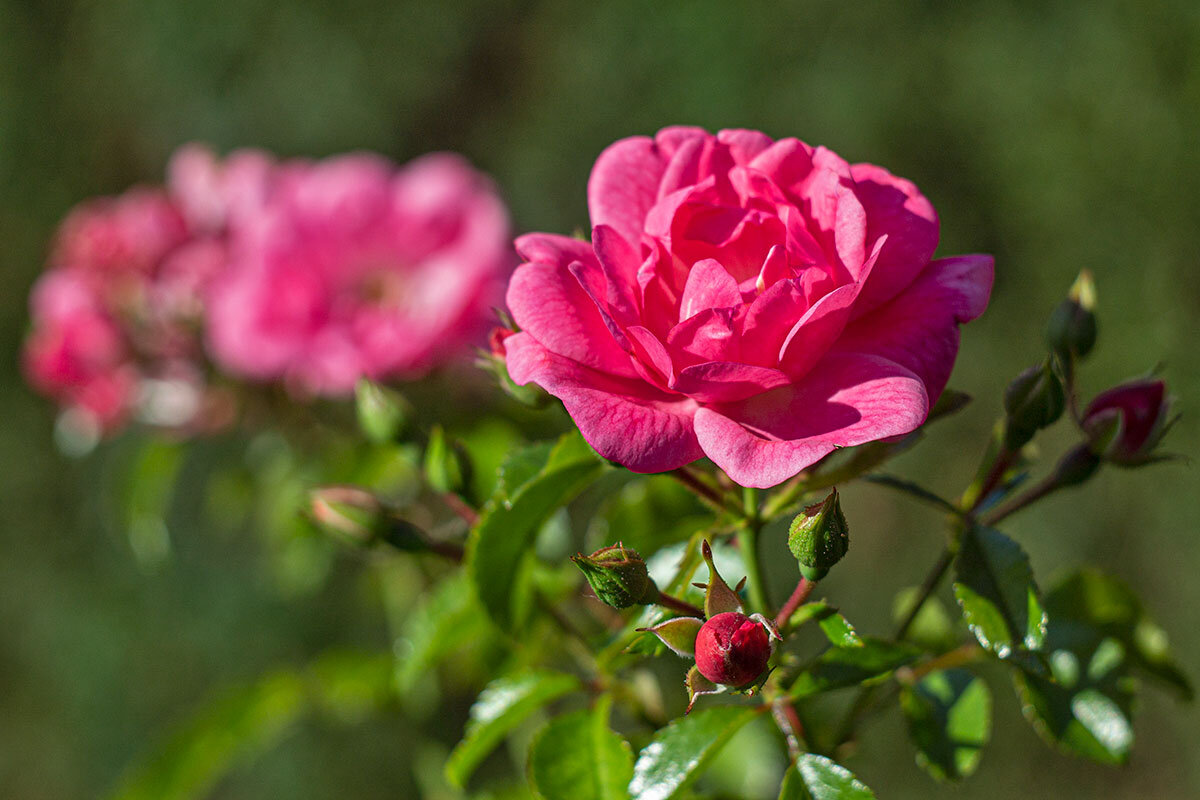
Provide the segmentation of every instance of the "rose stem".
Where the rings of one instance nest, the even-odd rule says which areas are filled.
[[[801,605],[805,603],[815,588],[817,582],[801,577],[794,591],[778,613],[775,622],[777,628],[782,631],[792,615]]]
[[[669,476],[693,492],[701,499],[718,511],[726,510],[724,499],[718,491],[701,480],[685,467],[681,467],[664,473]]]
[[[758,557],[758,535],[762,526],[762,520],[759,514],[758,501],[758,490],[750,487],[744,487],[743,492],[744,521],[738,530],[737,537],[746,570],[750,603],[754,610],[770,615]]]
[[[660,592],[658,597],[656,603],[668,609],[703,619],[704,613],[699,607],[680,599],[664,593]]]

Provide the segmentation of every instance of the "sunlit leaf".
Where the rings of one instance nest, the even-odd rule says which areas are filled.
[[[932,672],[917,684],[902,691],[900,700],[912,740],[917,748],[917,762],[937,779],[957,782],[975,771],[982,754],[982,749],[990,737],[991,725],[991,696],[986,683],[963,668]]]
[[[800,755],[795,767],[789,768],[782,783],[779,800],[875,800],[875,794],[846,768],[823,756],[810,753]]]
[[[696,711],[687,716],[676,719],[659,731],[638,756],[628,790],[633,800],[669,800],[680,795],[700,774],[732,736],[756,715],[755,709],[733,706],[720,706]]]
[[[911,662],[921,654],[920,649],[904,643],[892,643],[870,637],[860,637],[861,644],[849,647],[830,647],[813,664],[800,674],[788,691],[794,699],[846,687],[882,681],[894,670]]]
[[[447,779],[453,786],[462,787],[478,765],[510,731],[539,709],[556,699],[579,688],[578,679],[562,673],[535,671],[493,680],[481,693],[471,709],[470,718],[463,738],[451,753],[445,768]]]
[[[1033,651],[1041,648],[1046,634],[1046,614],[1041,603],[1028,557],[1017,543],[993,528],[972,527],[964,532],[960,551],[956,561],[956,579],[954,590],[968,625],[982,646],[1001,658],[1008,658],[1023,650]]]
[[[529,777],[538,795],[545,800],[623,800],[633,769],[632,751],[628,743],[607,726],[611,700],[606,697],[592,709],[570,713],[550,721],[533,740],[529,754]]]

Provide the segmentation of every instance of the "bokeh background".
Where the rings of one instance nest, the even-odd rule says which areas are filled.
[[[262,539],[236,524],[214,531],[188,478],[195,461],[219,461],[230,443],[209,445],[186,464],[166,516],[169,536],[131,537],[112,509],[135,450],[121,439],[77,461],[54,449],[52,409],[23,386],[16,355],[27,325],[26,298],[57,220],[80,199],[159,179],[171,149],[191,139],[313,157],[363,147],[402,160],[433,149],[458,149],[497,179],[520,228],[568,232],[586,223],[584,184],[594,156],[613,139],[675,123],[754,128],[828,145],[851,160],[872,160],[916,181],[942,214],[943,254],[984,250],[997,255],[996,289],[988,314],[966,330],[953,385],[977,397],[969,411],[939,427],[896,467],[949,494],[962,486],[976,461],[1008,378],[1041,356],[1043,321],[1082,266],[1094,270],[1100,291],[1101,340],[1082,377],[1086,395],[1161,363],[1185,414],[1167,444],[1186,454],[1200,445],[1200,249],[1200,6],[1190,0],[1030,2],[748,3],[389,1],[0,0],[0,794],[10,798],[93,798],[111,789],[125,766],[212,692],[335,645],[386,648],[384,611],[359,562],[337,556],[321,581],[282,580]],[[1200,674],[1200,480],[1189,463],[1130,472],[1107,470],[1083,490],[1062,494],[1006,526],[1029,549],[1039,576],[1084,560],[1118,574],[1136,587],[1195,677]],[[1200,797],[1200,715],[1157,691],[1144,692],[1134,757],[1123,770],[1093,766],[1047,750],[1020,717],[1015,697],[997,682],[997,730],[977,775],[961,791],[934,786],[915,766],[898,717],[891,715],[870,730],[852,768],[884,798]],[[416,797],[423,751],[401,714],[360,726],[308,725],[218,786],[220,798]],[[885,631],[893,591],[918,579],[941,542],[936,518],[865,487],[846,492],[855,549],[827,587],[860,630]],[[461,730],[466,698],[448,712],[437,738],[451,745]],[[1050,454],[1070,438],[1065,431],[1046,438]]]

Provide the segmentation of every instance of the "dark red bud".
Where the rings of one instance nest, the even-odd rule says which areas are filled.
[[[738,612],[725,612],[714,616],[703,625],[696,637],[695,654],[697,668],[702,675],[715,683],[737,687],[746,685],[758,678],[766,668],[771,654],[769,635],[765,626]]]
[[[1139,380],[1125,383],[1101,393],[1093,400],[1084,413],[1082,424],[1092,441],[1093,449],[1102,457],[1117,463],[1133,464],[1148,458],[1168,427],[1170,403],[1164,383],[1160,380]]]
[[[507,352],[503,341],[516,332],[503,326],[497,326],[491,330],[488,339],[489,352],[495,357],[501,359],[505,358]]]

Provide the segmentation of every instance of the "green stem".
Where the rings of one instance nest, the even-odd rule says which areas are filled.
[[[747,486],[743,491],[743,509],[745,516],[742,527],[738,529],[737,538],[745,565],[750,603],[753,609],[769,615],[769,609],[764,585],[761,574],[758,552],[758,538],[763,522],[759,514],[758,499],[758,490]]]

